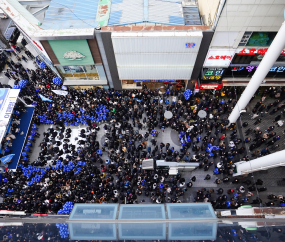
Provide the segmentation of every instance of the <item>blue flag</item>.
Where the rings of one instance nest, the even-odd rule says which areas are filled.
[[[10,154],[6,156],[5,156],[0,159],[1,162],[5,164],[11,160],[15,154]]]
[[[48,101],[51,102],[52,100],[47,98],[40,94],[39,93],[39,97],[44,101]]]

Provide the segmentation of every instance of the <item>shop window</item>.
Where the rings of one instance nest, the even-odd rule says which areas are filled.
[[[86,75],[89,81],[90,80],[99,80],[99,77],[98,72],[95,65],[90,65],[86,66],[83,66],[87,69],[85,69],[86,71]]]
[[[57,66],[57,68],[61,75],[67,80],[99,80],[99,77],[98,72],[95,66],[96,65],[89,65],[81,66],[75,65],[77,66]]]

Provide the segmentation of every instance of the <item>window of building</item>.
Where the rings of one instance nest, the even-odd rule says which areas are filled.
[[[252,32],[245,32],[239,44],[239,46],[245,46],[247,43],[249,39],[252,34]]]
[[[246,43],[246,46],[270,46],[277,33],[278,32],[253,32],[250,37]]]
[[[99,75],[95,65],[85,65],[83,66],[77,65],[73,66],[57,66],[57,68],[61,75],[67,80],[99,80]]]

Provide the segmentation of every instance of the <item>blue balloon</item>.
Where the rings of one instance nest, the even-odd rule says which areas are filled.
[[[62,83],[62,79],[58,77],[54,77],[53,79],[53,83],[57,85],[61,85]]]
[[[39,65],[39,67],[43,69],[46,68],[46,64],[44,62],[40,62]]]
[[[28,83],[28,81],[26,80],[21,80],[19,83],[19,87],[21,88],[25,88]]]
[[[13,88],[11,89],[20,89],[20,86],[18,85],[13,85]]]
[[[67,202],[63,205],[63,208],[58,211],[58,214],[70,214],[73,208],[73,203],[69,201]]]
[[[193,90],[187,89],[186,90],[184,93],[184,96],[186,100],[189,100],[191,95],[192,95],[193,92],[191,91]]]
[[[61,237],[62,238],[64,239],[69,237],[69,232],[67,223],[56,223],[56,227],[59,228],[59,233]]]

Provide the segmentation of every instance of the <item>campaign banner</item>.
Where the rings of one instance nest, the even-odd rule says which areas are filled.
[[[0,159],[1,162],[5,164],[11,160],[15,154],[10,154],[6,156],[5,156]]]
[[[39,93],[39,97],[44,101],[48,101],[51,102],[52,100],[47,98],[44,96],[40,94]]]
[[[52,90],[52,92],[56,93],[56,94],[65,96],[68,95],[68,91],[56,90]]]
[[[5,88],[1,88],[0,91],[0,111],[2,108],[3,103],[4,105],[4,101],[8,93],[8,91],[11,89]]]
[[[1,142],[6,132],[7,126],[9,123],[15,105],[20,91],[20,89],[9,89],[8,94],[7,94],[3,104],[2,103],[2,108],[0,112],[0,140]]]

